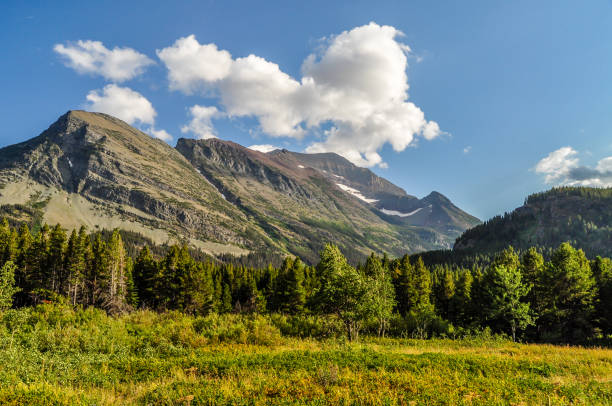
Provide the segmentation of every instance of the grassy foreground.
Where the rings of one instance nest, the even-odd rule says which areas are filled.
[[[365,339],[358,343],[348,343],[336,338],[320,340],[283,337],[270,320],[262,317],[216,316],[193,318],[176,313],[160,314],[140,311],[114,319],[97,310],[74,311],[66,307],[46,305],[35,308],[9,311],[0,315],[0,404],[192,404],[518,404],[612,404],[612,350],[542,345],[524,345],[498,340],[453,340]]]

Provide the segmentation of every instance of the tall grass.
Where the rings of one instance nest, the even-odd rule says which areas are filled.
[[[0,315],[0,404],[97,404],[409,404],[612,404],[612,351],[606,349],[515,344],[502,339],[480,336],[462,340],[440,339],[395,339],[367,338],[358,344],[345,342],[339,325],[332,319],[323,322],[314,317],[219,315],[192,317],[174,312],[159,314],[144,310],[113,318],[96,309],[75,310],[59,305],[44,305],[8,311]]]

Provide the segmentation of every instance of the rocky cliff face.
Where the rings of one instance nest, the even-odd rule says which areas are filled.
[[[280,149],[266,154],[248,149],[234,143],[215,139],[197,141],[180,139],[176,148],[208,179],[231,200],[236,202],[264,227],[273,224],[276,236],[289,236],[286,247],[290,252],[317,251],[321,243],[330,239],[347,248],[365,254],[370,251],[385,251],[395,254],[450,246],[456,237],[470,225],[477,224],[478,220],[461,211],[442,195],[434,193],[421,201],[367,169],[358,167],[336,154],[302,154]],[[462,224],[457,218],[468,219]],[[384,208],[389,202],[391,209]]]
[[[303,154],[282,150],[277,150],[267,154],[271,159],[283,162],[290,162],[294,166],[315,169],[330,182],[336,185],[377,209],[377,213],[386,221],[397,225],[423,227],[434,230],[441,234],[440,244],[447,247],[451,246],[454,239],[467,229],[479,224],[480,220],[463,211],[456,206],[445,196],[435,191],[421,200],[408,194],[401,188],[378,176],[368,169],[358,167],[342,157],[334,153],[316,154]]]
[[[283,150],[265,154],[222,140],[179,140],[176,149],[139,131],[119,120],[104,114],[71,110],[39,136],[23,143],[0,149],[0,214],[26,221],[43,221],[77,227],[83,223],[91,228],[124,228],[141,233],[157,242],[183,241],[212,253],[228,252],[238,254],[258,249],[298,255],[315,262],[318,250],[329,240],[340,245],[354,258],[359,259],[373,251],[396,255],[430,249],[449,247],[455,236],[477,220],[463,212],[441,195],[434,193],[424,199],[418,199],[367,169],[357,167],[336,154],[301,154]]]
[[[0,181],[5,184],[24,182],[33,184],[28,188],[53,195],[60,191],[69,196],[75,194],[86,199],[93,207],[93,212],[85,215],[91,217],[87,223],[95,226],[97,214],[102,213],[108,217],[122,216],[127,221],[144,224],[154,230],[164,230],[168,236],[184,237],[202,242],[210,241],[222,244],[234,244],[238,247],[256,247],[262,244],[263,237],[247,239],[244,234],[246,219],[244,213],[222,198],[214,187],[205,180],[179,152],[161,141],[153,139],[119,120],[107,115],[74,111],[66,114],[39,136],[26,142],[0,150],[0,160],[2,167]],[[254,229],[252,235],[264,234]],[[64,207],[68,213],[75,208]],[[54,216],[47,216],[51,222]]]

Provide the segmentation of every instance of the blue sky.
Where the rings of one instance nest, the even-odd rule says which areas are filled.
[[[180,131],[194,119],[190,109],[196,105],[217,110],[200,110],[206,130],[244,145],[270,144],[300,151],[338,149],[405,189],[409,193],[421,197],[436,189],[451,198],[457,205],[482,219],[519,207],[528,194],[559,184],[612,186],[612,148],[612,2],[608,1],[484,1],[320,2],[181,1],[137,2],[4,1],[0,15],[0,49],[4,57],[0,67],[0,120],[0,147],[35,137],[66,110],[102,106],[114,89],[129,89],[118,96],[146,98],[157,115],[153,118],[147,104],[134,113],[135,125],[147,131],[167,131],[172,146],[179,137],[196,137],[196,131]],[[80,48],[78,41],[98,41],[108,50],[130,48],[129,67],[98,65],[89,70],[71,60],[66,52]],[[273,70],[267,96],[246,92],[243,78],[259,68]],[[354,60],[347,70],[344,51],[362,52],[368,39],[381,46],[368,49],[375,62],[364,67]],[[189,73],[182,68],[180,54],[194,44],[199,50],[203,70]],[[407,89],[402,90],[402,57],[393,44],[408,45],[403,48]],[[356,111],[368,111],[373,120],[367,126]],[[312,98],[303,79],[314,77]],[[370,103],[369,94],[380,96],[380,104]],[[303,62],[313,53],[315,62],[307,67]],[[201,58],[211,54],[216,64]],[[194,35],[192,42],[176,42]],[[414,134],[405,132],[406,126],[415,128]],[[164,48],[176,51],[159,54]],[[219,65],[228,68],[219,74]],[[357,83],[359,93],[350,87]],[[439,131],[429,125],[435,121]]]

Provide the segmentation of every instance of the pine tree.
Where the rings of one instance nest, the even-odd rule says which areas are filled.
[[[456,288],[453,273],[447,268],[444,273],[444,277],[442,281],[441,290],[441,296],[440,301],[442,316],[446,318],[451,318],[453,311],[452,304],[455,294]]]
[[[85,281],[87,296],[85,304],[93,306],[104,307],[106,298],[107,288],[106,284],[109,265],[109,255],[106,243],[102,239],[100,233],[96,233],[91,248],[90,260],[87,269]]]
[[[518,269],[520,265],[520,261],[518,255],[512,246],[508,246],[508,247],[496,255],[494,259],[490,265],[493,269],[497,266],[504,266],[510,269]]]
[[[125,250],[121,236],[118,230],[114,230],[112,235],[108,244],[108,267],[102,278],[103,284],[103,299],[105,303],[104,307],[111,312],[119,312],[124,310],[126,304],[127,286],[126,287],[127,280],[125,271],[127,259]]]
[[[408,255],[404,255],[401,259],[395,272],[397,276],[396,281],[396,290],[397,306],[400,313],[404,315],[408,313],[412,305],[411,296],[413,289],[413,277],[414,271]]]
[[[532,311],[536,318],[545,313],[545,308],[547,305],[547,296],[549,293],[548,279],[543,256],[535,247],[531,247],[522,255],[520,268],[525,284],[532,287],[527,295],[526,300],[530,305]],[[538,323],[536,330],[541,326]]]
[[[85,277],[86,267],[85,249],[84,244],[85,243],[77,232],[73,230],[68,240],[65,256],[65,262],[64,267],[67,274],[67,293],[72,304],[75,305],[80,301],[83,294],[83,286]]]
[[[223,286],[222,302],[221,311],[223,313],[227,313],[231,312],[233,308],[232,293],[230,285],[228,283],[224,283]]]
[[[34,238],[32,243],[29,248],[26,255],[26,267],[28,271],[25,275],[25,293],[34,295],[34,301],[37,302],[39,298],[35,293],[41,289],[48,289],[47,281],[50,280],[47,265],[47,259],[49,252],[49,227],[44,224]]]
[[[605,337],[612,333],[612,260],[609,258],[603,258],[598,256],[591,262],[591,266],[598,288],[598,293],[596,309],[596,317],[599,321],[599,324]]]
[[[157,289],[158,267],[156,262],[152,255],[148,246],[144,246],[135,261],[133,273],[134,282],[139,300],[141,305],[145,307],[154,307],[157,305],[156,290]]]
[[[414,269],[414,278],[415,276],[414,284],[415,288],[414,300],[411,304],[414,306],[430,305],[431,287],[431,276],[430,272],[426,267],[423,261],[421,256],[419,256],[415,264]]]
[[[299,258],[286,257],[277,273],[270,265],[268,268],[266,274],[270,274],[273,281],[273,291],[271,297],[270,310],[275,310],[294,314],[302,312],[306,301],[306,291],[304,287],[304,266]]]
[[[12,261],[7,261],[0,269],[0,311],[4,311],[10,309],[13,303],[13,296],[20,290],[15,285],[15,271],[16,267]]]
[[[206,315],[213,309],[215,304],[214,297],[214,293],[212,277],[211,273],[201,263],[194,265],[190,274],[188,284],[189,288],[188,291],[189,301],[186,305],[185,311],[198,315]]]
[[[133,262],[131,257],[128,257],[126,263],[125,271],[126,279],[126,302],[130,307],[135,308],[137,307],[139,302],[138,298],[138,294],[133,278],[133,271],[134,267]]]
[[[221,276],[217,275],[213,277],[214,281],[214,310],[218,313],[222,313],[223,311],[223,288],[221,282]]]
[[[49,238],[49,246],[46,264],[46,277],[43,283],[45,288],[55,293],[61,294],[65,294],[65,288],[67,284],[67,278],[64,271],[64,256],[66,240],[66,234],[62,227],[58,224],[51,230]]]
[[[459,272],[459,277],[456,284],[456,288],[452,306],[454,313],[455,321],[458,321],[464,325],[468,324],[471,320],[469,309],[471,299],[473,279],[471,271],[468,268]]]
[[[31,269],[28,262],[28,256],[33,240],[28,226],[24,223],[19,227],[17,242],[17,255],[15,264],[16,266],[16,285],[20,288],[20,292],[15,297],[16,306],[26,305],[28,301],[27,293],[30,292],[29,279],[31,275],[30,271]]]
[[[179,309],[184,306],[184,298],[183,296],[188,277],[189,268],[191,260],[190,256],[186,247],[180,247],[175,245],[171,247],[164,259],[160,263],[158,287],[156,290],[159,296],[158,305],[162,309]]]
[[[401,260],[399,266],[399,276],[397,282],[397,290],[398,308],[401,314],[406,314],[415,308],[430,305],[431,287],[431,276],[420,255],[413,266],[410,262],[409,256],[405,255]]]
[[[304,287],[304,266],[300,259],[296,258],[293,262],[292,265],[288,271],[286,279],[286,293],[287,291],[286,300],[287,300],[285,310],[293,314],[301,313],[303,311],[306,300],[306,291]]]
[[[241,297],[243,298],[241,307],[248,312],[254,312],[261,313],[265,312],[266,308],[266,303],[265,298],[258,288],[257,289],[256,281],[253,275],[253,272],[249,272],[246,277],[246,281],[242,286],[241,293]]]
[[[11,261],[15,258],[13,258],[16,246],[16,242],[13,238],[12,231],[13,231],[9,224],[6,218],[0,222],[0,266],[9,261]]]
[[[545,283],[547,291],[544,295],[545,302],[542,317],[543,326],[550,339],[565,341],[582,341],[591,335],[593,327],[592,319],[597,291],[597,287],[591,271],[590,264],[582,250],[576,250],[568,243],[563,243],[554,251],[550,261],[547,265]]]
[[[269,304],[270,309],[274,311],[288,312],[289,291],[288,286],[288,275],[292,266],[294,261],[292,257],[285,257],[281,266],[277,273],[270,269],[269,272],[275,274],[273,291],[271,297],[271,301]]]

